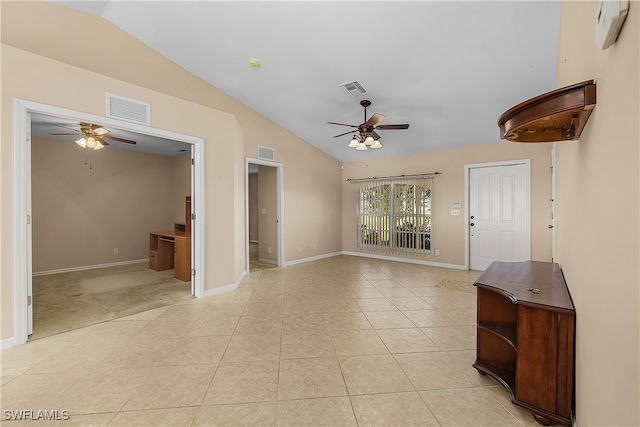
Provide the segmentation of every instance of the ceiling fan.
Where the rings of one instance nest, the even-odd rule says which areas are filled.
[[[409,124],[398,124],[376,125],[386,117],[379,113],[374,113],[368,120],[366,111],[372,102],[368,100],[363,100],[359,102],[364,108],[364,122],[359,125],[355,125],[332,122],[327,122],[330,124],[353,127],[357,129],[334,136],[334,138],[357,132],[350,143],[348,147],[361,151],[371,148],[381,148],[380,137],[375,130],[401,130],[409,128]]]
[[[54,123],[50,123],[50,124],[68,129],[73,131],[73,133],[50,133],[50,135],[76,135],[82,137],[75,142],[84,148],[88,148],[96,150],[108,145],[109,145],[106,140],[114,141],[131,144],[136,144],[136,141],[121,138],[108,135],[111,131],[98,125],[84,122],[80,122],[80,129],[78,130]]]

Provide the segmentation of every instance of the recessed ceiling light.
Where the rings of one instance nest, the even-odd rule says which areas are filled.
[[[258,68],[260,65],[259,61],[257,59],[253,58],[252,57],[249,61],[249,65],[253,68]]]

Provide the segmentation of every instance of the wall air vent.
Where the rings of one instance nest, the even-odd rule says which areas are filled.
[[[150,125],[150,104],[144,103],[126,98],[107,93],[106,96],[106,103],[107,117],[115,118],[146,125]]]
[[[355,97],[361,96],[367,94],[368,92],[359,82],[355,81],[354,82],[350,82],[344,83],[337,86],[345,89],[345,90],[350,96]]]
[[[264,160],[274,161],[275,159],[275,151],[273,148],[261,146],[258,146],[258,158]]]

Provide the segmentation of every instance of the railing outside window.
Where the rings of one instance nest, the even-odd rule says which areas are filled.
[[[394,181],[372,181],[363,183],[358,194],[358,243],[361,248],[386,252],[415,253],[430,253],[431,241],[431,177],[421,179]]]

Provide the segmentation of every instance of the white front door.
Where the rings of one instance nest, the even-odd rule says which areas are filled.
[[[470,168],[469,183],[469,230],[470,270],[484,270],[494,261],[524,261],[530,259],[529,192],[529,164],[518,164]]]

